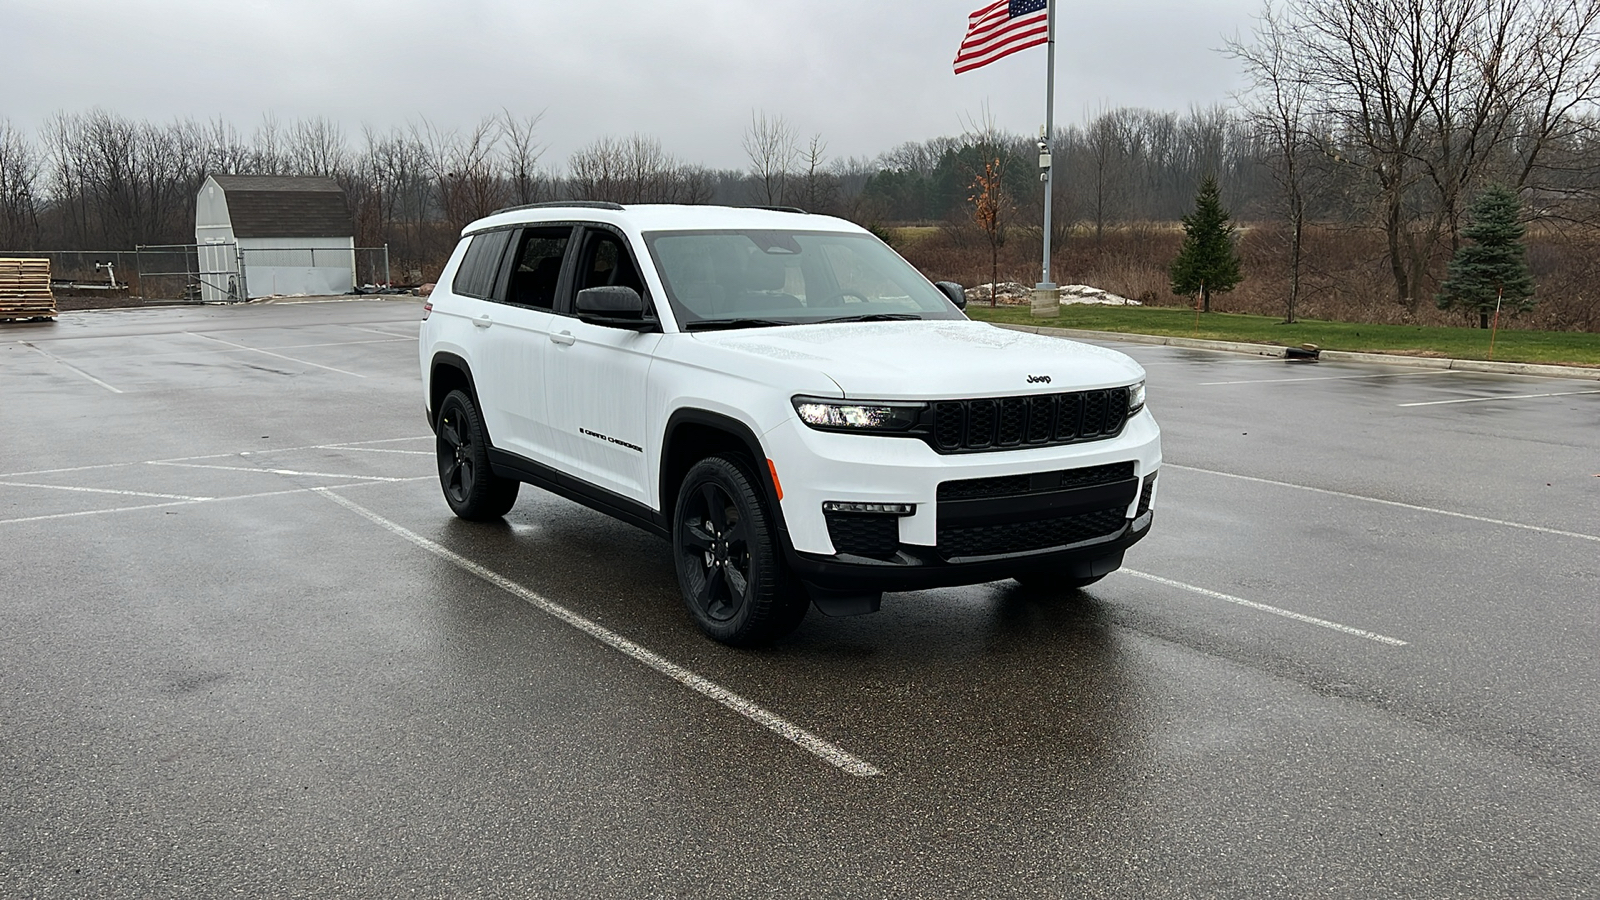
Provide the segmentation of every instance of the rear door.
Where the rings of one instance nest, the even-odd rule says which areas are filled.
[[[613,493],[649,506],[647,451],[654,437],[648,433],[645,380],[661,336],[659,329],[640,331],[581,322],[573,313],[576,292],[587,287],[610,285],[631,286],[646,298],[647,316],[653,315],[652,300],[643,282],[635,255],[624,234],[605,226],[585,225],[576,238],[571,282],[564,287],[553,323],[544,368],[547,405],[554,434],[552,448],[558,465]]]
[[[483,315],[478,321],[481,353],[490,362],[490,375],[479,378],[479,393],[496,447],[539,462],[550,462],[551,430],[543,381],[543,361],[549,347],[553,313],[573,230],[572,225],[527,226],[507,233],[507,246],[499,273]],[[493,384],[486,395],[484,382]]]

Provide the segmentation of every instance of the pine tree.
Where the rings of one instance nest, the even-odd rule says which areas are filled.
[[[1525,245],[1521,242],[1527,230],[1521,222],[1521,206],[1514,191],[1499,185],[1489,187],[1474,200],[1468,211],[1468,223],[1461,234],[1471,242],[1460,245],[1449,264],[1447,276],[1435,301],[1441,309],[1459,308],[1478,311],[1481,327],[1488,328],[1489,317],[1499,303],[1515,313],[1531,310],[1537,301],[1533,297],[1535,286],[1527,267]]]
[[[1186,236],[1179,253],[1170,268],[1173,294],[1187,296],[1200,295],[1204,312],[1210,312],[1210,295],[1231,291],[1241,282],[1240,261],[1234,249],[1231,215],[1221,204],[1220,193],[1215,178],[1208,175],[1202,182],[1196,195],[1194,211],[1182,219]]]

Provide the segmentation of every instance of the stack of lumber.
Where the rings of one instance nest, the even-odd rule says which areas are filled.
[[[57,313],[50,280],[50,259],[0,258],[0,321],[39,318],[54,318]]]

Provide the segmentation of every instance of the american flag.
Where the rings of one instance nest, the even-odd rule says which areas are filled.
[[[954,62],[954,72],[958,74],[980,67],[1018,51],[1048,43],[1047,0],[999,0],[972,13],[969,17],[969,26]]]

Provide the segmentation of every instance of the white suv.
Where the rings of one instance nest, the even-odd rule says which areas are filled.
[[[795,628],[812,604],[831,616],[877,611],[882,592],[1011,579],[1059,590],[1084,586],[1120,567],[1125,549],[1148,533],[1160,455],[1159,428],[1144,407],[1144,371],[1132,359],[1109,350],[968,321],[959,285],[931,283],[875,236],[848,221],[791,210],[573,202],[506,209],[467,227],[433,294],[420,333],[420,366],[445,499],[459,517],[478,520],[503,516],[525,481],[669,538],[683,595],[694,621],[712,638],[739,646],[769,641]]]

